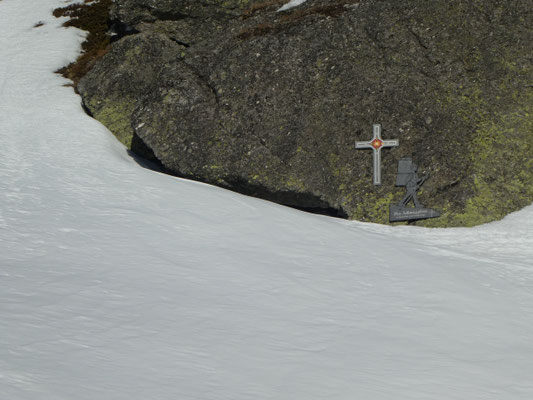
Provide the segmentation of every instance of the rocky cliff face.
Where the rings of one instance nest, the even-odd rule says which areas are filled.
[[[87,108],[126,144],[146,155],[145,144],[170,172],[294,206],[325,209],[363,221],[387,222],[389,203],[400,200],[404,189],[394,187],[398,159],[410,155],[420,167],[420,172],[432,174],[419,196],[424,205],[443,210],[443,217],[424,223],[435,226],[470,226],[499,218],[532,202],[533,198],[533,9],[524,0],[411,0],[399,2],[395,0],[312,0],[280,14],[275,11],[287,1],[217,0],[116,0],[110,15],[121,32],[130,33],[114,43],[110,52],[81,80],[78,89]],[[384,139],[400,139],[400,147],[382,150],[382,186],[372,185],[372,151],[354,149],[354,141],[371,140],[373,123],[382,123]]]

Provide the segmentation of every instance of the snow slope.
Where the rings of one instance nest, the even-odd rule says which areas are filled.
[[[290,0],[289,2],[285,4],[277,10],[278,12],[285,11],[289,9],[297,6],[302,4],[307,0]]]
[[[410,227],[386,227],[314,216],[190,181],[173,178],[141,168],[100,124],[83,114],[79,98],[54,71],[76,57],[84,33],[60,27],[63,20],[51,17],[52,8],[68,3],[57,0],[0,0],[0,275],[0,399],[18,400],[197,399],[205,400],[320,399],[532,399],[533,393],[533,210],[531,206],[498,222],[471,229],[428,230]]]

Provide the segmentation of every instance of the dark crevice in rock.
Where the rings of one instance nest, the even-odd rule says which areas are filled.
[[[408,30],[416,40],[419,45],[425,50],[429,50],[429,46],[425,45],[420,36],[420,35],[415,32],[411,27],[407,27]]]
[[[219,94],[217,89],[214,83],[207,77],[201,73],[195,68],[192,66],[188,64],[188,67],[196,76],[209,90],[213,95],[217,106],[220,102]]]
[[[305,193],[286,190],[273,191],[263,186],[251,183],[239,177],[224,179],[224,183],[218,185],[236,192],[246,195],[260,198],[303,211],[335,217],[347,219],[348,215],[342,209],[338,209],[332,206],[318,196],[310,193]],[[209,184],[214,182],[205,182]]]
[[[326,208],[312,207],[307,208],[288,205],[289,207],[297,209],[301,211],[332,217],[344,219],[348,219],[349,217],[343,210],[339,210],[335,208],[331,207]]]
[[[157,159],[151,160],[143,157],[131,150],[128,150],[128,153],[137,164],[142,167],[153,171],[166,174],[171,175],[168,170],[166,170],[164,166]]]
[[[139,154],[130,150],[129,153],[135,160],[142,167],[169,175],[184,179],[192,180],[216,186],[236,192],[248,196],[259,198],[302,211],[327,216],[344,219],[349,219],[349,215],[342,209],[331,206],[319,197],[310,193],[302,193],[285,190],[279,191],[274,191],[260,185],[252,184],[239,177],[229,178],[216,182],[209,180],[197,175],[185,174],[178,173],[165,167],[160,161],[148,159],[138,155]]]
[[[111,37],[110,41],[113,43],[123,38],[123,37],[140,33],[138,30],[132,27],[127,24],[117,20],[111,21],[110,28]]]
[[[215,86],[212,82],[206,81],[206,83],[208,87],[213,94],[217,105],[221,102],[220,101],[219,95]]]
[[[178,44],[187,48],[191,47],[191,44],[187,43],[177,39],[170,37],[169,38],[170,40]]]
[[[157,165],[159,169],[164,168],[162,164],[156,156],[151,148],[147,146],[143,140],[134,131],[131,144],[131,151],[136,154],[144,158]]]
[[[92,118],[94,118],[94,116],[90,110],[85,103],[85,102],[82,101],[81,104],[82,108],[86,114]]]

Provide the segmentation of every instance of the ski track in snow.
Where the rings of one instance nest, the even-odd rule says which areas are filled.
[[[382,226],[315,216],[194,182],[173,178],[141,168],[104,127],[84,114],[79,100],[65,80],[52,72],[76,58],[85,33],[60,27],[64,20],[52,17],[53,8],[70,3],[56,0],[0,0],[0,230],[0,399],[20,400],[77,399],[200,399],[205,400],[294,399],[531,399],[533,395],[533,298],[532,294],[533,206],[493,223],[470,229],[433,229]]]

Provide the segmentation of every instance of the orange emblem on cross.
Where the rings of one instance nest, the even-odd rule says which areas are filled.
[[[376,150],[382,147],[383,145],[383,141],[379,139],[374,139],[371,143],[372,147],[376,149]]]

